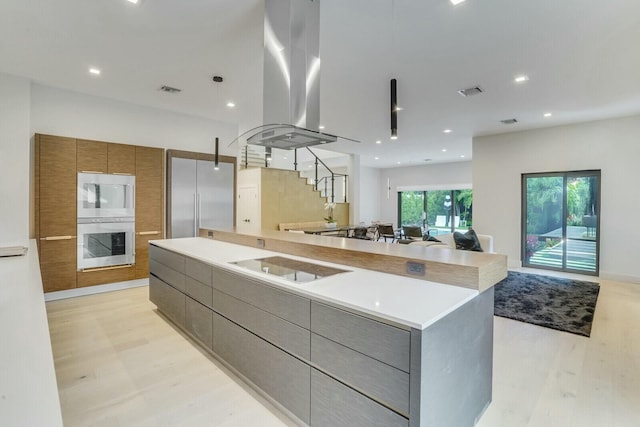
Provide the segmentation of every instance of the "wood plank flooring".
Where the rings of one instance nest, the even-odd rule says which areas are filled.
[[[291,426],[295,425],[271,405],[243,384],[211,356],[197,349],[190,341],[155,311],[155,306],[148,301],[147,287],[133,289],[46,303],[65,426],[207,426],[243,427],[256,426]],[[502,318],[495,317],[494,372],[493,402],[478,423],[478,427],[640,427],[640,285],[600,280],[601,286],[591,339]]]

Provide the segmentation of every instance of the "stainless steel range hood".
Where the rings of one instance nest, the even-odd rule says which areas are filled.
[[[245,134],[250,134],[246,141],[249,144],[289,150],[333,142],[337,141],[337,136],[319,132],[320,96],[319,19],[320,7],[319,0],[265,0],[264,25],[263,113],[263,125],[253,129]]]
[[[336,136],[290,125],[276,125],[265,125],[260,127],[258,132],[247,139],[247,144],[259,145],[267,147],[289,150],[301,148],[333,142],[337,140]]]

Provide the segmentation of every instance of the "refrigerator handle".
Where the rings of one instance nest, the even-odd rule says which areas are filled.
[[[194,237],[198,237],[199,235],[199,229],[201,226],[201,197],[200,193],[198,193],[197,198],[198,206],[197,225],[196,236]]]
[[[194,193],[193,197],[194,203],[194,207],[193,205],[194,211],[194,221],[193,225],[194,231],[194,237],[198,236],[197,235],[197,223],[198,219],[197,200],[197,193]]]

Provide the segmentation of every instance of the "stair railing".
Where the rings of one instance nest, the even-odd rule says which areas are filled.
[[[347,203],[347,175],[333,172],[309,147],[304,147],[315,157],[315,189],[320,192],[326,197],[330,198],[331,203],[335,203],[335,184],[336,178],[344,178],[344,202]],[[319,167],[320,163],[330,174],[330,176],[319,177],[318,171]],[[324,182],[324,192],[322,192],[321,185]],[[328,191],[328,187],[330,184],[330,194]]]

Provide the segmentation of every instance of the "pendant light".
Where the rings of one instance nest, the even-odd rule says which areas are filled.
[[[219,170],[219,139],[217,136],[215,139],[215,144],[214,163],[214,170]]]
[[[390,80],[392,81],[390,86],[391,90],[390,96],[391,102],[390,101],[391,113],[391,139],[396,141],[397,137],[397,113],[398,109],[397,98],[397,86],[396,88],[397,83],[395,78]]]
[[[397,95],[397,82],[395,78],[392,78],[390,82],[390,115],[391,113],[390,121],[391,135],[390,140],[397,140],[397,114],[398,110]],[[392,46],[392,60],[393,68],[395,68],[395,0],[392,0],[392,8],[391,15],[392,21],[391,25],[392,39],[391,48]]]

